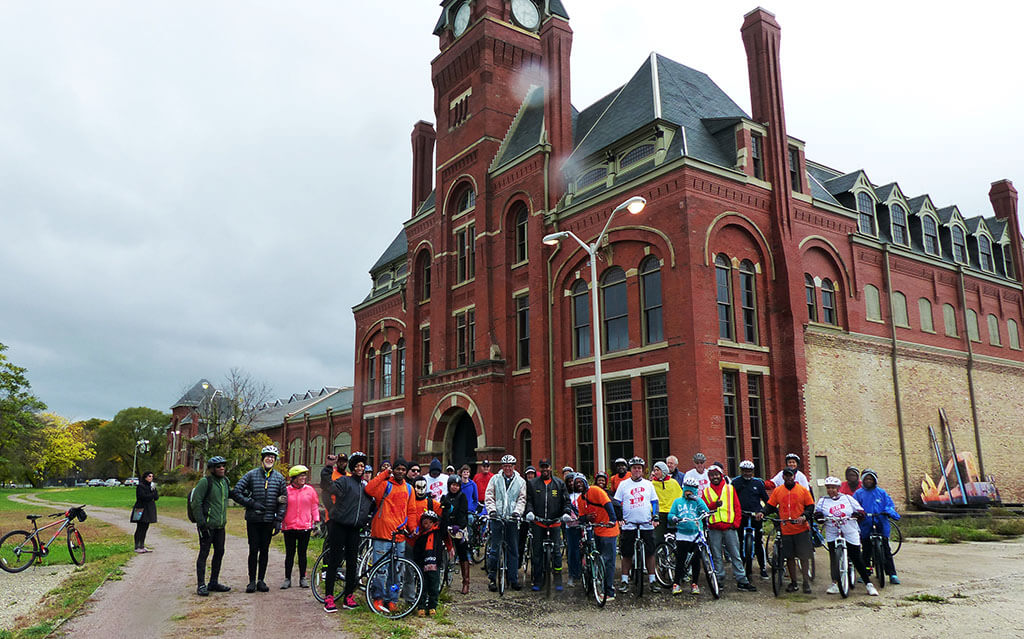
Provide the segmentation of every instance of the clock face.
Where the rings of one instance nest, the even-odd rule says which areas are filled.
[[[512,7],[512,14],[516,21],[523,27],[530,30],[534,30],[539,27],[540,19],[540,15],[536,5],[530,0],[512,0],[511,9]]]
[[[453,28],[454,35],[457,37],[461,36],[467,29],[470,19],[470,9],[469,2],[466,2],[461,5],[457,11],[454,19]]]

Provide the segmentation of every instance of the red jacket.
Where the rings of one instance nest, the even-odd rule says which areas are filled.
[[[479,500],[482,502],[489,482],[495,473],[479,471],[473,478],[473,482],[477,485]]]
[[[393,483],[390,479],[390,471],[386,469],[370,480],[365,489],[366,493],[375,499],[377,505],[377,509],[371,521],[371,538],[390,541],[392,532],[400,528],[407,528],[413,531],[418,525],[418,521],[411,521],[416,516],[415,503],[415,493],[410,483],[405,481],[401,485]],[[405,541],[405,536],[397,536],[396,541],[400,542]]]
[[[710,529],[719,530],[738,529],[742,520],[742,512],[737,492],[734,487],[724,480],[717,486],[710,484],[701,492],[701,498],[712,512],[714,516],[707,521],[712,522],[716,515],[719,518],[731,516],[733,521],[720,521],[708,524]],[[723,501],[722,507],[716,510],[714,503],[719,500]],[[731,493],[731,500],[722,497],[727,493]],[[716,494],[716,498],[712,498],[711,492]],[[732,502],[730,507],[728,500]]]

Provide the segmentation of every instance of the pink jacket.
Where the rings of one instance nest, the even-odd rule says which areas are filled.
[[[297,490],[290,483],[287,487],[287,495],[288,499],[287,508],[282,525],[282,530],[311,530],[319,521],[319,498],[315,489],[308,484]]]

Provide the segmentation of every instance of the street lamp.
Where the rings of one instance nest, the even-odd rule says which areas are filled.
[[[137,477],[136,472],[136,464],[137,454],[141,448],[144,454],[148,454],[150,441],[145,439],[136,441],[135,450],[133,456],[133,464],[132,477]]]
[[[180,435],[180,430],[176,430],[172,431],[173,439],[172,437],[171,466],[172,471],[176,467],[177,447],[178,436]]]
[[[635,215],[644,210],[647,201],[642,197],[636,196],[627,200],[615,208],[610,215],[601,233],[592,244],[587,244],[571,231],[561,231],[546,235],[542,240],[545,245],[557,246],[563,239],[570,238],[576,241],[587,253],[589,257],[591,276],[591,297],[593,349],[594,359],[595,409],[594,414],[595,430],[596,464],[595,471],[607,469],[606,463],[605,438],[603,406],[603,392],[601,360],[602,356],[602,341],[598,295],[596,257],[597,251],[604,239],[615,214],[625,209]]]

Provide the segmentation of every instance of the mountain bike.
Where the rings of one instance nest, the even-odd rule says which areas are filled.
[[[647,576],[646,561],[646,547],[641,534],[641,526],[654,524],[653,520],[643,523],[637,523],[635,528],[636,536],[634,543],[634,554],[632,560],[632,566],[630,572],[630,578],[633,582],[633,589],[636,597],[642,597]]]
[[[780,593],[784,592],[783,583],[787,568],[785,555],[782,542],[782,529],[781,527],[783,523],[797,523],[797,519],[788,519],[766,518],[763,520],[774,523],[774,537],[772,547],[772,551],[769,561],[771,568],[771,579],[773,592],[774,596],[778,597]]]
[[[877,578],[879,589],[885,588],[887,562],[886,561],[885,548],[886,538],[883,532],[882,518],[888,518],[888,515],[884,513],[868,513],[867,517],[871,519],[871,528],[868,538],[868,542],[870,550],[870,560],[872,572]],[[890,552],[890,556],[896,554]]]
[[[502,522],[501,531],[502,529],[500,545],[497,549],[495,573],[496,584],[498,589],[499,596],[503,596],[508,584],[508,575],[509,567],[507,563],[507,557],[511,552],[512,547],[509,543],[509,531],[514,530],[515,534],[511,542],[513,544],[518,544],[518,530],[521,522],[519,517],[504,518],[492,513],[489,518],[492,522],[497,521]],[[491,534],[493,537],[493,530]]]
[[[758,547],[757,541],[758,529],[754,527],[753,522],[756,521],[756,514],[752,513],[744,513],[741,543],[741,555],[745,570],[748,577],[752,574],[753,559],[758,558],[760,567],[766,565],[765,549],[763,543]],[[756,557],[759,550],[761,557]]]
[[[706,537],[705,522],[713,514],[709,512],[705,512],[696,518],[683,518],[676,520],[679,522],[694,522],[698,523],[698,536],[695,542],[697,550],[700,554],[702,564],[706,575],[706,579],[710,593],[714,599],[720,599],[720,586],[717,576],[717,569],[714,563],[713,555]],[[689,560],[693,555],[688,555],[686,559]],[[685,561],[684,564],[688,565],[691,561]],[[696,579],[697,575],[693,575],[694,582]]]
[[[489,533],[488,518],[482,515],[477,515],[473,520],[470,526],[469,547],[470,545],[470,559],[473,564],[479,563],[485,559]]]
[[[844,599],[849,596],[850,589],[855,580],[854,567],[848,553],[848,548],[843,529],[843,524],[851,519],[847,517],[840,517],[826,516],[822,521],[834,524],[838,530],[838,536],[834,541],[834,550],[831,554],[831,572],[836,581],[840,594]]]
[[[325,543],[323,550],[313,563],[311,571],[310,588],[313,595],[320,603],[324,602],[323,588],[326,580],[329,546]],[[365,590],[370,567],[371,541],[369,535],[369,528],[365,527],[360,533],[360,542],[357,554],[357,571],[358,589]],[[345,560],[342,556],[336,572],[336,582],[344,585],[346,577]]]
[[[553,562],[556,544],[553,534],[561,534],[561,528],[556,529],[548,528],[548,533],[541,542],[542,551],[541,564],[543,579],[542,589],[546,598],[550,598],[552,589]],[[551,526],[556,523],[560,523],[560,519],[549,519],[535,518],[534,523],[545,526]],[[531,533],[528,537],[528,543],[532,543],[532,529]]]
[[[613,528],[616,524],[608,523],[581,523],[582,531],[580,545],[582,577],[585,592],[594,598],[595,602],[599,608],[605,605],[607,597],[606,572],[603,558],[597,548],[595,538],[594,528],[599,527]]]
[[[423,594],[424,578],[420,569],[413,561],[398,555],[396,538],[401,535],[408,535],[408,531],[398,530],[391,533],[391,546],[377,561],[373,562],[367,578],[366,597],[367,604],[372,611],[385,618],[396,619],[404,617],[414,610]],[[381,604],[375,606],[375,601]]]
[[[56,521],[39,529],[37,521],[42,515],[27,515],[26,519],[32,522],[33,532],[21,530],[12,531],[0,538],[0,568],[7,572],[18,573],[28,568],[36,558],[40,564],[49,551],[49,547],[63,531],[67,530],[67,545],[70,558],[75,565],[83,565],[85,560],[85,546],[81,534],[75,527],[75,520],[82,522],[86,521],[85,504],[65,511],[51,514],[50,518],[64,517],[62,521]],[[49,541],[42,543],[40,533],[55,526],[59,526]]]
[[[527,529],[524,548],[522,553],[519,559],[520,561],[519,569],[523,571],[525,580],[530,581],[532,576],[533,534],[532,528],[527,525]],[[519,542],[517,537],[516,543]]]

